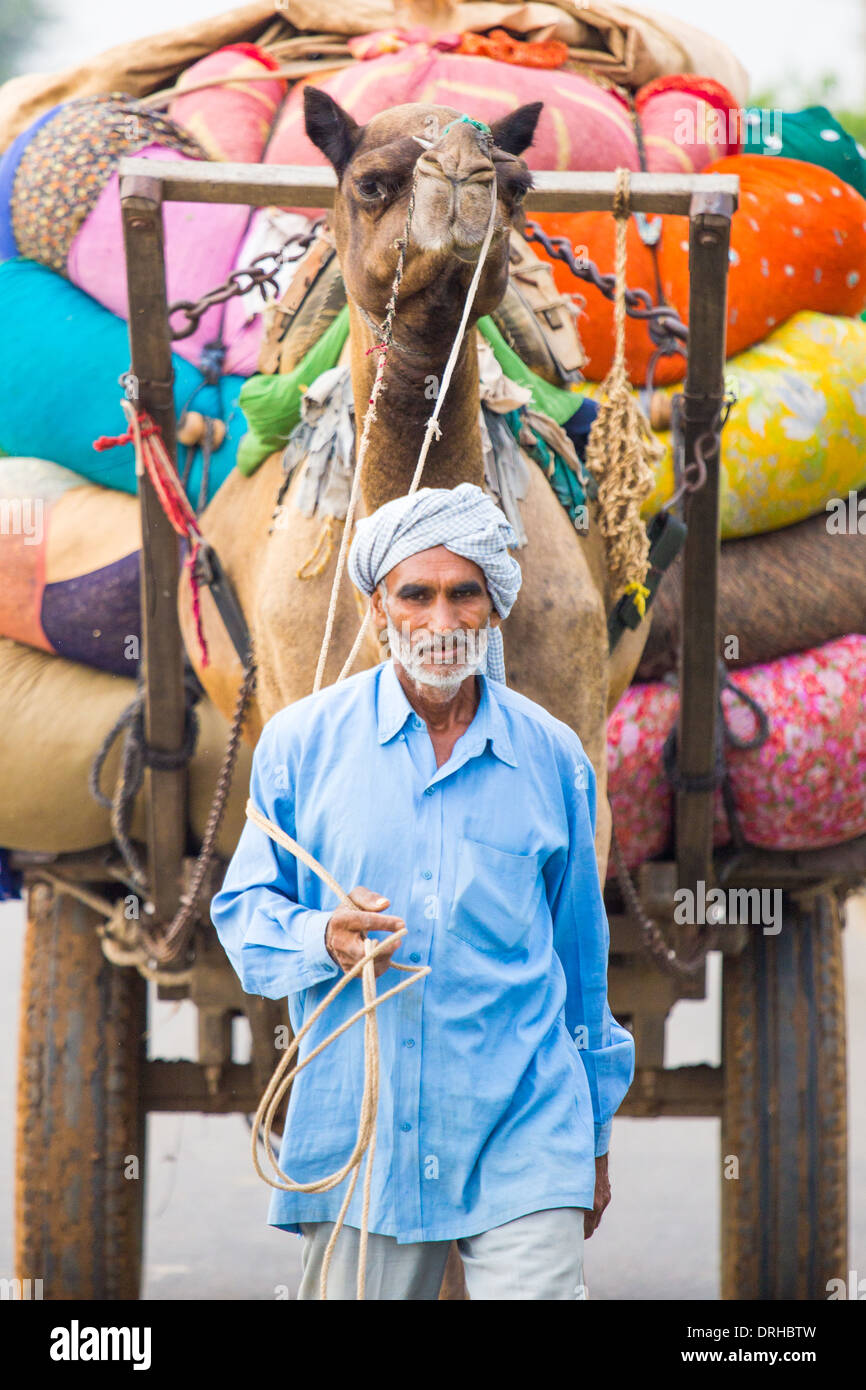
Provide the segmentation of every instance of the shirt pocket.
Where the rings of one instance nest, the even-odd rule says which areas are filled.
[[[513,953],[525,948],[543,887],[539,854],[520,854],[504,851],[488,844],[463,837],[458,847],[454,896],[447,924],[448,932],[478,950],[490,954]]]

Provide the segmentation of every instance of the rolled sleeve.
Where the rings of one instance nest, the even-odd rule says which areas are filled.
[[[594,1127],[595,1129],[595,1156],[598,1157],[604,1156],[609,1150],[612,1127],[612,1122],[610,1120],[602,1124],[596,1123]]]
[[[311,973],[321,972],[321,978],[339,973],[339,967],[328,952],[325,940],[328,923],[332,914],[332,910],[310,910],[303,926],[303,947],[305,968]]]

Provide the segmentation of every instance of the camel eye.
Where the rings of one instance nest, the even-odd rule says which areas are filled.
[[[382,179],[372,175],[367,175],[359,178],[356,182],[356,188],[359,195],[364,201],[380,201],[386,198],[388,191],[386,185]]]

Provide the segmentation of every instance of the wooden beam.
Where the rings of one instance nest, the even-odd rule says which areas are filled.
[[[140,174],[142,166],[137,160],[138,175],[124,179],[121,198],[127,275],[132,385],[139,408],[147,411],[159,427],[169,456],[176,459],[172,355],[167,310],[161,197],[159,180]],[[146,685],[145,730],[149,745],[172,754],[183,746],[185,714],[182,678],[183,646],[177,615],[179,544],[147,475],[138,478],[143,548],[141,572],[142,657]],[[168,922],[179,907],[182,862],[187,830],[187,769],[146,770],[145,795],[149,885],[157,922]]]
[[[719,487],[720,450],[712,445],[703,450],[707,470],[705,486],[686,496],[684,517],[689,529],[684,550],[679,677],[680,702],[677,764],[681,777],[708,780],[713,772],[718,680],[717,586],[720,545]],[[688,360],[684,403],[684,454],[686,462],[694,460],[697,441],[711,429],[723,397],[726,329],[728,259],[731,217],[736,203],[730,194],[705,191],[695,194],[690,211],[689,271],[690,275]],[[676,851],[678,888],[695,890],[698,880],[712,883],[714,790],[709,788],[676,791]]]
[[[259,1076],[252,1064],[227,1063],[222,1068],[218,1087],[214,1090],[209,1087],[205,1068],[196,1062],[187,1060],[153,1060],[146,1063],[142,1080],[143,1104],[149,1112],[171,1112],[196,1111],[207,1114],[256,1113],[263,1090]]]
[[[632,1085],[617,1112],[617,1116],[642,1117],[712,1117],[721,1115],[724,1090],[724,1073],[722,1068],[702,1064],[668,1069],[657,1067],[638,1067]]]
[[[205,1114],[255,1113],[261,1098],[261,1089],[252,1065],[231,1063],[225,1066],[218,1091],[214,1094],[208,1089],[204,1068],[191,1061],[152,1060],[146,1064],[143,1080],[143,1103],[149,1112],[198,1111]],[[706,1064],[666,1069],[661,1067],[637,1067],[633,1084],[618,1111],[619,1116],[659,1117],[664,1116],[705,1117],[721,1115],[723,1092],[723,1070]]]
[[[735,208],[739,187],[739,178],[734,175],[697,175],[631,173],[629,193],[631,209],[635,212],[689,214],[693,199],[698,194],[730,198]],[[613,209],[616,180],[615,173],[549,171],[533,171],[534,186],[527,196],[525,204],[527,211],[577,212],[592,210],[609,211]]]
[[[729,846],[716,852],[717,876],[719,884],[729,887],[772,887],[796,889],[803,886],[834,882],[855,886],[866,882],[866,834],[844,843],[816,849],[776,851],[749,848],[739,851]]]
[[[239,203],[251,206],[295,206],[326,209],[333,207],[336,179],[332,169],[308,166],[148,161],[148,177],[160,182],[163,201]],[[728,196],[735,208],[739,184],[737,175],[632,174],[630,182],[631,207],[636,211],[688,215],[693,197],[699,192],[706,196]],[[556,211],[612,210],[616,180],[615,173],[534,172],[534,187],[527,196],[525,206],[528,212]],[[128,158],[119,162],[122,197],[126,178],[139,176],[142,163]]]

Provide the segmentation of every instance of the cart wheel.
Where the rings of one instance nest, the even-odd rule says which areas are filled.
[[[774,936],[752,927],[748,946],[740,956],[725,958],[723,980],[725,1096],[722,1129],[722,1297],[731,1300],[826,1300],[828,1280],[839,1277],[847,1281],[847,1145],[845,1021],[840,911],[830,890],[796,901],[784,894],[781,931]]]
[[[29,891],[21,1007],[16,1154],[16,1269],[18,1279],[42,1279],[44,1299],[138,1299],[141,1272],[146,1118],[139,1099],[142,1064],[145,1058],[146,982],[132,969],[115,967],[104,958],[95,929],[101,918],[83,903],[38,884]]]

